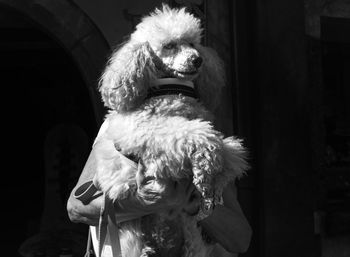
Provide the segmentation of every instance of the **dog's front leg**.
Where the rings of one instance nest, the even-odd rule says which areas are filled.
[[[201,193],[202,199],[201,201],[200,218],[203,218],[207,216],[212,212],[216,195],[214,186],[215,176],[222,172],[223,164],[222,149],[221,145],[216,142],[211,142],[209,141],[196,147],[196,151],[191,155],[192,162],[193,182],[199,192]]]

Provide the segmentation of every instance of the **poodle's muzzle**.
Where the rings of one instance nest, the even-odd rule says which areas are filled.
[[[186,75],[193,75],[197,73],[198,73],[199,70],[203,61],[202,57],[198,56],[191,56],[187,62],[185,62],[185,65],[188,61],[190,63],[185,66],[190,67],[189,70],[190,70],[189,72],[180,70],[175,70],[179,73]]]
[[[156,51],[158,60],[162,64],[159,66],[161,71],[165,72],[165,76],[191,80],[195,78],[200,72],[203,61],[203,59],[197,49],[196,49],[188,44],[176,44],[170,49],[166,48]]]

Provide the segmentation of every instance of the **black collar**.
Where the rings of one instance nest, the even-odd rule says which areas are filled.
[[[192,81],[186,81],[174,78],[164,78],[156,80],[154,86],[150,87],[149,91],[148,92],[147,99],[153,97],[165,95],[182,95],[198,99],[198,94],[197,94]]]

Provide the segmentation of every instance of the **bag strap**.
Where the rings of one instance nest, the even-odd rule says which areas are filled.
[[[108,212],[107,214],[108,209],[106,208],[108,203],[108,201],[106,198],[105,193],[103,196],[103,203],[100,210],[99,224],[98,231],[98,257],[101,257],[104,244],[107,235],[108,219]],[[112,246],[112,242],[111,240],[111,244]]]
[[[93,257],[93,251],[92,244],[91,231],[89,226],[88,236],[86,250],[84,257]]]
[[[98,257],[101,257],[105,241],[107,234],[107,230],[109,234],[113,256],[114,257],[122,257],[120,241],[119,235],[119,231],[113,209],[113,203],[111,199],[106,196],[106,194],[103,194],[103,201],[100,212],[98,231]],[[98,191],[91,179],[77,188],[73,194],[75,198],[81,201],[85,204],[91,201],[95,193]],[[91,251],[91,241],[92,243],[91,234],[91,230],[89,229],[88,239],[86,252],[85,257],[90,257]]]
[[[117,225],[115,216],[113,210],[113,201],[104,194],[103,204],[100,211],[99,228],[98,232],[99,236],[98,241],[98,257],[101,257],[103,248],[107,233],[108,232],[110,238],[112,253],[113,257],[122,257],[120,241],[119,234],[119,229]]]
[[[120,257],[122,257],[122,253],[121,248],[119,234],[119,227],[116,221],[116,216],[112,213],[114,212],[109,211],[108,220],[108,230],[110,238],[110,241],[114,243],[111,244],[112,248],[112,250],[113,256]],[[110,207],[109,210],[111,210]]]

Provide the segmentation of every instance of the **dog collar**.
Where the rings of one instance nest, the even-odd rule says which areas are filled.
[[[165,95],[179,95],[179,94],[190,97],[194,98],[198,98],[194,85],[192,81],[187,81],[174,78],[163,78],[161,79],[157,79],[154,83],[154,84],[149,90],[147,97],[148,98]]]

